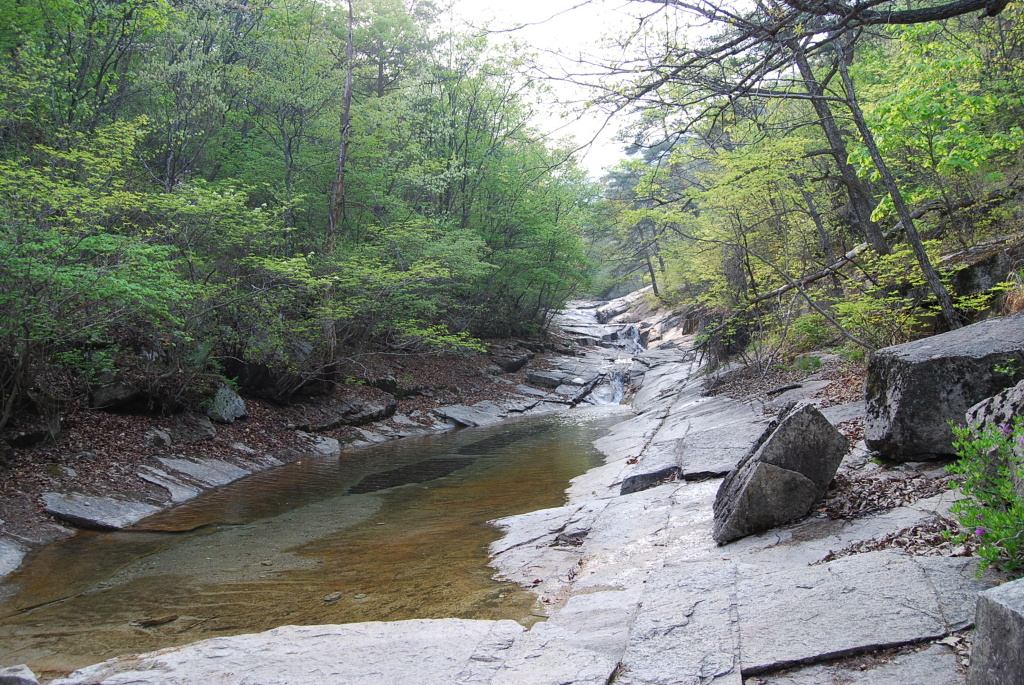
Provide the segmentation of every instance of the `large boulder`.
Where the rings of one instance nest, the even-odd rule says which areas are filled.
[[[719,544],[770,529],[806,514],[824,494],[849,446],[847,441],[811,403],[802,402],[783,409],[737,466],[722,483],[715,500],[713,536]]]
[[[1013,384],[1013,370],[1024,364],[1024,314],[991,319],[947,333],[875,351],[869,359],[867,376],[865,436],[868,447],[888,458],[904,461],[914,461],[953,455],[951,422],[961,423],[968,408]]]

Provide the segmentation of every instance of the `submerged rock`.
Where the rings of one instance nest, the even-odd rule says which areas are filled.
[[[1024,314],[991,319],[947,333],[875,351],[869,360],[866,389],[867,398],[865,436],[867,446],[888,458],[904,461],[919,461],[953,454],[951,422],[960,423],[968,409],[977,403],[996,394],[1013,383],[1014,371],[1024,363]]]
[[[824,494],[849,446],[848,442],[811,403],[800,403],[783,410],[776,421],[769,425],[751,451],[722,483],[714,504],[714,538],[720,545],[741,537],[767,530],[804,515]]]

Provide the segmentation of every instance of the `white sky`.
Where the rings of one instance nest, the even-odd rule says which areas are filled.
[[[558,60],[549,52],[558,52],[571,59],[583,54],[593,53],[604,38],[627,30],[636,24],[622,9],[631,3],[625,0],[480,0],[455,0],[454,14],[475,26],[489,25],[490,30],[518,29],[505,34],[518,41],[527,43],[540,51],[542,63],[550,64],[552,72],[558,70]],[[596,135],[595,143],[584,154],[582,162],[595,178],[601,176],[601,170],[624,157],[623,143],[613,140],[621,123],[613,120],[599,132],[605,118],[596,112],[576,120],[573,116],[565,120],[552,111],[552,115],[537,122],[539,127],[558,136],[570,135],[579,143],[585,143]],[[569,100],[582,98],[580,92],[567,85],[552,82],[559,97]],[[500,34],[493,36],[492,40],[500,40]]]

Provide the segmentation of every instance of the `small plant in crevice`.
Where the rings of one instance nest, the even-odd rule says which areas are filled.
[[[1024,576],[1024,466],[1024,417],[1016,417],[1011,424],[980,427],[954,426],[954,447],[960,459],[946,468],[950,472],[962,476],[962,480],[953,485],[967,497],[956,502],[951,508],[964,530],[955,537],[961,541],[973,538],[979,543],[978,554],[981,558],[981,571],[992,565],[1017,577]]]

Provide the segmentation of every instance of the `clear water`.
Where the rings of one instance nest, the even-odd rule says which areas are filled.
[[[500,535],[487,520],[563,504],[566,482],[601,461],[591,442],[623,418],[623,407],[605,406],[387,444],[330,460],[309,460],[264,472],[212,492],[144,521],[137,530],[108,533],[86,532],[34,552],[4,586],[0,604],[0,665],[27,663],[39,674],[51,676],[122,654],[143,652],[221,635],[256,632],[282,625],[451,617],[535,621],[535,596],[513,584],[494,581],[486,547]]]

